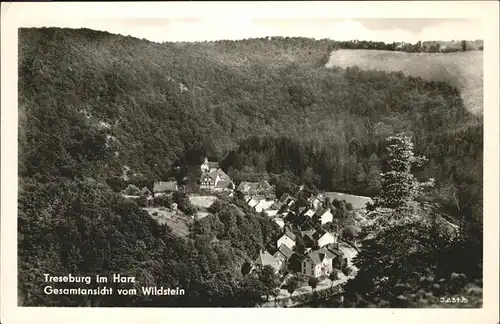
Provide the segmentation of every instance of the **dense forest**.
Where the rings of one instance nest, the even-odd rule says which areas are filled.
[[[250,279],[243,279],[240,270],[243,263],[253,257],[258,250],[278,234],[275,222],[250,212],[244,215],[243,225],[235,233],[234,224],[241,224],[242,218],[233,205],[223,201],[211,217],[205,218],[204,222],[213,221],[212,229],[206,227],[203,233],[194,229],[192,238],[188,240],[175,236],[167,225],[160,225],[134,203],[128,202],[117,195],[108,187],[90,179],[75,181],[65,180],[42,183],[32,181],[22,182],[19,205],[20,211],[18,219],[19,233],[19,296],[21,305],[32,306],[194,306],[238,306],[252,301],[247,295],[259,295],[258,287],[247,286]],[[46,273],[55,276],[64,276],[70,273],[76,276],[111,276],[114,272],[126,276],[134,276],[139,286],[180,287],[190,292],[186,295],[177,297],[149,296],[86,296],[75,295],[71,296],[46,295],[41,291],[46,284],[43,277]],[[135,287],[130,284],[110,284],[106,287],[121,288]],[[216,225],[223,227],[216,232]],[[214,242],[212,235],[220,239]],[[96,282],[85,287],[94,287]]]
[[[244,229],[237,209],[227,201],[202,226],[193,228],[193,236],[186,240],[172,235],[168,228],[155,223],[137,206],[118,197],[111,188],[122,175],[125,166],[131,170],[131,181],[151,182],[177,176],[175,166],[185,173],[188,165],[198,165],[204,156],[219,160],[223,168],[236,179],[249,179],[257,175],[282,176],[291,182],[302,182],[320,189],[375,195],[380,191],[380,172],[386,169],[383,139],[402,130],[413,135],[417,151],[429,157],[429,164],[414,170],[418,177],[435,177],[438,185],[425,199],[439,201],[454,220],[466,219],[478,229],[482,223],[482,183],[483,131],[482,120],[466,111],[457,89],[443,82],[433,82],[393,73],[324,67],[332,50],[349,46],[339,42],[301,38],[275,38],[193,43],[159,43],[84,29],[41,28],[37,29],[19,29],[19,210],[20,292],[25,305],[41,305],[47,302],[37,290],[41,274],[47,271],[89,273],[131,272],[158,283],[189,285],[193,295],[168,302],[186,305],[237,305],[241,294],[255,295],[256,285],[239,278],[237,269],[261,247],[267,245],[276,228],[258,215],[245,216]],[[80,301],[50,299],[54,305],[117,305],[117,300]],[[90,242],[101,242],[94,249],[86,250]],[[127,301],[131,305],[145,303],[143,299]]]

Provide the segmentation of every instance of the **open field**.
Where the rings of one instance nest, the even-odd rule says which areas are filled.
[[[418,77],[428,80],[443,81],[447,82],[457,87],[461,92],[465,105],[471,112],[481,114],[483,110],[483,51],[478,51],[443,53],[411,53],[375,50],[338,50],[332,52],[330,59],[326,66],[329,67],[337,66],[343,68],[357,66],[363,70],[378,70],[388,72],[395,72],[400,71],[407,75]]]
[[[142,208],[146,211],[156,220],[161,224],[167,224],[171,228],[173,232],[180,236],[187,236],[189,233],[189,225],[191,221],[187,216],[183,215],[176,215],[176,213],[166,208],[162,207],[158,208],[154,207],[149,207],[147,208]]]
[[[206,196],[190,195],[189,198],[190,203],[195,207],[206,208],[210,207],[212,204],[217,198],[216,196]]]
[[[210,214],[208,212],[198,211],[197,213],[196,211],[196,216],[198,220],[200,220],[204,218]]]
[[[367,197],[353,195],[336,192],[327,192],[323,193],[324,196],[329,198],[333,201],[335,199],[340,200],[338,201],[344,200],[352,205],[354,210],[360,209],[364,209],[366,207],[366,203],[370,202],[372,203],[373,202],[371,198]]]

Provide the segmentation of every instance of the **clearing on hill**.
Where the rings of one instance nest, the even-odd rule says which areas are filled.
[[[172,232],[182,237],[188,236],[189,232],[189,226],[192,221],[190,218],[179,212],[177,213],[166,208],[162,207],[157,208],[155,207],[150,207],[146,208],[142,208],[146,211],[151,215],[151,217],[157,221],[161,224],[167,224],[172,230]]]
[[[332,52],[329,61],[325,66],[330,68],[336,66],[343,68],[358,66],[361,70],[378,70],[386,72],[396,72],[400,71],[408,76],[419,77],[431,81],[444,81],[458,88],[462,95],[462,98],[467,109],[476,114],[482,114],[483,108],[483,51],[476,51],[445,53],[410,53],[393,51],[371,50],[351,50],[343,49]]]
[[[360,196],[347,194],[336,192],[325,192],[323,195],[328,198],[332,201],[336,199],[340,201],[344,200],[352,205],[354,210],[365,209],[368,202],[373,203],[373,200],[369,197]]]
[[[195,207],[206,208],[210,207],[217,198],[216,196],[206,196],[190,195],[189,198],[190,203]]]

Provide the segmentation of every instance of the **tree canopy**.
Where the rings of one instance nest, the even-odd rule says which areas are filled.
[[[350,280],[345,287],[346,305],[357,307],[427,307],[431,304],[435,307],[444,306],[441,299],[453,296],[470,296],[470,301],[452,305],[448,307],[481,307],[482,267],[482,259],[481,244],[471,238],[458,236],[455,230],[449,231],[442,221],[438,221],[437,216],[433,210],[422,208],[425,203],[416,201],[423,193],[423,185],[414,179],[411,169],[412,164],[424,161],[424,157],[418,157],[414,155],[411,139],[402,135],[389,138],[387,149],[389,153],[388,170],[384,174],[381,194],[374,199],[373,212],[370,217],[374,225],[364,228],[361,250],[352,262],[359,270],[355,278]],[[461,249],[462,255],[456,254]],[[475,291],[470,295],[468,291]]]

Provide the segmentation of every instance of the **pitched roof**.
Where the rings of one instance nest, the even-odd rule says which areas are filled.
[[[335,256],[333,252],[327,249],[321,248],[323,249],[316,250],[309,253],[306,257],[307,258],[311,259],[314,264],[318,264],[322,263],[325,258],[333,259]]]
[[[313,221],[310,218],[306,217],[304,217],[304,221],[298,226],[301,230],[311,229],[315,228],[314,227]]]
[[[248,191],[250,189],[251,183],[246,181],[242,181],[242,183],[241,181],[237,188],[238,191]]]
[[[287,213],[285,217],[284,216],[285,221],[290,222],[294,222],[295,218],[296,218],[296,214],[293,212],[291,211]]]
[[[301,226],[306,222],[311,219],[304,215],[297,215],[294,220],[294,223],[298,226],[300,227]]]
[[[251,191],[255,192],[259,190],[259,183],[257,182],[253,182],[251,183],[250,183],[249,187],[249,191]]]
[[[293,233],[293,226],[292,224],[288,224],[285,226],[285,230],[290,232]]]
[[[315,213],[316,216],[320,216],[324,214],[327,210],[326,208],[321,207],[317,209]]]
[[[287,193],[285,194],[281,197],[280,202],[288,204],[291,202],[289,201],[295,201],[295,198],[291,196],[289,196],[291,195]]]
[[[277,204],[282,204],[279,208],[279,211],[278,212],[282,214],[285,214],[290,209],[288,205],[284,204],[283,204],[280,202]]]
[[[320,249],[319,248],[318,253],[323,254],[329,258],[334,258],[336,255],[332,252],[334,251],[332,251],[327,248],[324,247]]]
[[[281,244],[278,251],[282,253],[287,259],[291,257],[293,253],[293,252],[287,245],[283,244]]]
[[[315,240],[317,240],[321,238],[321,237],[327,233],[328,232],[323,229],[320,230],[315,232],[313,236]]]
[[[336,243],[330,243],[322,247],[328,249],[330,251],[338,257],[339,256],[343,256],[344,254],[344,252],[340,249],[338,244]]]
[[[231,186],[233,186],[232,182],[229,180],[220,180],[216,183],[215,188],[223,189],[230,188],[234,188]]]
[[[312,202],[316,201],[316,200],[320,202],[324,202],[325,199],[323,195],[321,195],[313,196],[315,195],[311,196],[308,200],[308,202],[312,203]]]
[[[274,258],[279,259],[286,259],[286,256],[282,254],[278,249],[273,255]]]
[[[285,193],[285,195],[284,193],[280,199],[281,202],[284,202],[291,196],[287,193]]]
[[[260,191],[265,191],[270,189],[271,185],[266,180],[262,180],[258,182],[254,182],[242,181],[238,186],[238,190],[244,192],[258,193]]]
[[[271,210],[269,209],[264,211],[267,216],[272,217],[276,216],[278,212],[278,210]]]
[[[316,232],[316,230],[312,229],[311,230],[303,231],[301,233],[303,238],[307,237],[308,238],[313,241],[315,241],[314,235]]]
[[[141,189],[141,193],[151,193],[151,191],[146,186]]]
[[[318,253],[318,251],[312,251],[305,257],[308,258],[315,264],[320,264],[322,262],[324,255],[323,256]]]
[[[334,239],[335,239],[335,237],[332,233],[328,232],[324,233],[317,239],[319,240],[324,237],[326,236],[330,236],[331,237]]]
[[[177,182],[175,181],[158,181],[160,182],[155,182],[153,187],[153,191],[156,193],[158,192],[173,191],[177,190]]]
[[[306,209],[308,210],[303,210],[305,211],[301,214],[305,216],[311,217],[315,215],[315,213],[313,209]]]
[[[215,169],[219,168],[219,164],[218,162],[214,162],[208,161],[208,165],[210,169]]]
[[[214,171],[212,169],[212,172],[214,172],[220,176],[223,177],[228,177],[227,175],[222,169],[218,168]]]
[[[337,248],[333,248],[329,250],[333,251],[331,252],[333,253],[337,256],[339,257],[340,256],[344,256],[344,255],[343,251]]]
[[[262,200],[255,206],[255,208],[257,212],[261,212],[261,211],[269,209],[274,203],[274,201],[270,201]]]
[[[280,218],[274,218],[275,223],[280,227],[283,228],[284,226],[284,220]]]
[[[259,183],[259,188],[262,190],[267,190],[271,188],[272,187],[270,183],[266,180],[261,180]]]
[[[265,266],[265,265],[269,265],[275,268],[277,267],[277,261],[275,257],[274,257],[266,251],[261,249],[257,258],[255,261],[255,264]]]
[[[294,241],[296,240],[296,236],[291,230],[289,227],[285,227],[284,235],[288,236],[290,238]]]
[[[255,207],[258,203],[258,201],[254,200],[256,199],[250,198],[247,202],[247,203],[251,208]]]

